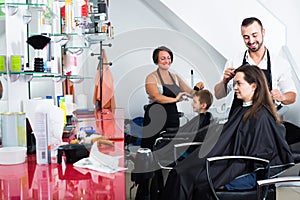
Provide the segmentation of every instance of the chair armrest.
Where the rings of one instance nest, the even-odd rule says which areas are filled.
[[[183,142],[185,143],[174,144],[174,158],[176,165],[177,163],[178,156],[177,152],[177,149],[180,148],[185,147],[196,146],[200,146],[204,143],[202,142]]]
[[[178,138],[173,138],[163,137],[159,137],[155,140],[154,147],[159,143],[159,142],[164,140],[167,141],[183,141],[188,139],[186,138],[180,138],[182,137]]]
[[[300,182],[300,176],[288,176],[286,177],[280,177],[268,179],[262,180],[257,181],[258,186],[262,186],[271,185],[279,183],[287,183],[283,185],[286,186],[290,186],[288,185],[294,186],[293,182]],[[289,184],[290,183],[292,184]]]
[[[283,186],[287,187],[294,186],[299,186],[299,184],[296,185],[295,183],[297,182],[300,183],[300,176],[289,176],[285,177],[281,177],[268,179],[262,180],[257,181],[258,199],[262,199],[263,194],[263,190],[261,189],[265,186],[268,186],[276,184],[281,184],[277,186],[279,187]]]
[[[202,142],[187,142],[185,143],[176,144],[175,143],[174,148],[178,148],[186,146],[194,146],[194,145],[198,146],[202,144]]]
[[[219,199],[217,195],[211,178],[210,173],[210,167],[212,162],[220,161],[225,160],[240,160],[238,159],[247,160],[251,160],[258,163],[262,163],[264,165],[264,169],[266,170],[267,177],[269,177],[269,160],[264,159],[256,157],[248,156],[218,156],[214,157],[210,157],[206,159],[206,169],[207,177],[209,184],[210,187],[213,194],[215,198],[215,199],[219,200]]]
[[[159,146],[165,142],[170,142],[170,144],[174,142],[175,144],[173,145],[170,145],[171,148],[173,148],[174,145],[176,145],[177,142],[185,142],[189,140],[186,138],[180,138],[174,137],[176,138],[170,138],[160,137],[155,140],[155,142],[153,148],[154,151],[158,150],[165,146]],[[157,154],[155,152],[154,155],[155,160],[160,168],[169,170],[173,168],[174,167],[166,166],[163,164],[163,160],[160,160],[159,156],[155,155]],[[173,160],[173,155],[171,151],[174,149],[172,149],[170,149],[170,159],[171,157]],[[176,160],[172,161],[173,162]]]
[[[269,164],[269,161],[268,160],[256,157],[248,156],[215,156],[217,157],[213,157],[207,158],[207,162],[211,162],[223,160],[236,159],[252,160],[267,164]]]

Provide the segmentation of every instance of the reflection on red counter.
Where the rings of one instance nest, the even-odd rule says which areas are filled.
[[[28,190],[29,192],[28,177],[28,170],[27,163],[22,163],[24,164],[10,165],[0,165],[0,199],[6,200],[15,199],[28,199],[29,197]]]
[[[125,171],[113,173],[104,173],[84,168],[75,167],[71,164],[66,163],[64,155],[61,165],[56,163],[58,162],[53,160],[51,164],[39,165],[36,164],[36,154],[27,155],[26,162],[18,165],[0,165],[0,200],[39,200],[43,199],[52,200],[119,200],[125,200]],[[80,127],[91,126],[101,135],[114,140],[113,146],[105,145],[99,147],[100,152],[113,156],[121,156],[119,163],[120,168],[124,166],[124,116],[123,109],[105,109],[102,111],[96,111],[92,114],[82,115],[75,116],[79,119],[76,124],[75,133]],[[68,140],[72,139],[73,135]]]
[[[75,167],[71,164],[66,164],[64,161],[60,166],[59,164],[39,165],[36,164],[36,155],[28,155],[26,163],[15,165],[0,165],[0,199],[7,200],[25,199],[36,200],[44,199],[65,200],[74,200],[78,199],[87,200],[91,199],[92,200],[120,200],[125,199],[125,172],[120,172],[109,174]]]
[[[74,130],[74,132],[78,132],[81,128],[82,129],[88,128],[96,131],[94,132],[109,139],[114,140],[123,140],[124,138],[124,110],[122,109],[103,109],[101,110],[96,110],[92,113],[89,112],[88,114],[82,113],[75,113],[76,117],[78,118],[78,122],[75,123],[76,129],[78,130]]]

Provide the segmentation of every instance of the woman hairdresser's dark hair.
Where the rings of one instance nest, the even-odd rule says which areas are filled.
[[[248,65],[248,64],[240,67],[235,70],[235,73],[240,72],[244,73],[244,80],[250,84],[254,83],[256,86],[252,100],[253,105],[245,114],[242,120],[246,120],[249,116],[255,115],[256,111],[257,112],[264,106],[268,109],[277,121],[281,121],[278,115],[274,104],[270,94],[266,78],[263,72],[260,68],[255,65]]]
[[[156,48],[153,52],[152,58],[154,63],[157,64],[158,64],[158,55],[160,51],[166,51],[170,54],[171,60],[172,63],[173,61],[173,52],[168,48],[164,46],[159,46],[161,47]]]

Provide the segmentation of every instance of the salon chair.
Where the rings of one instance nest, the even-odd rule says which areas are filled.
[[[297,143],[289,145],[292,153],[293,159],[294,157],[294,162],[296,163],[300,163],[300,142],[298,143]]]
[[[201,146],[205,140],[207,134],[213,137],[218,137],[218,132],[219,134],[224,126],[216,119],[212,119],[209,125],[203,127],[195,131],[188,132],[174,131],[167,130],[160,133],[160,137],[156,139],[153,149],[154,160],[157,162],[161,169],[166,169],[170,170],[180,161],[187,157],[190,153],[196,149],[200,149]],[[190,120],[191,123],[197,123],[197,121]],[[181,130],[187,130],[186,128]]]
[[[168,137],[164,138],[164,137],[157,138],[153,148],[153,155],[156,166],[157,165],[154,176],[151,182],[150,191],[151,199],[160,199],[164,186],[164,184],[170,170],[176,165],[179,160],[183,160],[187,154],[200,146],[201,146],[202,142],[189,142],[192,140],[187,136],[185,137],[182,136],[178,137]]]
[[[210,166],[214,163],[219,162],[225,162],[223,161],[229,162],[233,161],[246,164],[246,165],[249,169],[253,168],[248,166],[253,166],[256,164],[260,164],[261,166],[261,170],[257,171],[257,175],[263,179],[268,179],[269,177],[269,161],[267,160],[255,157],[247,156],[220,156],[218,157],[213,157],[207,158],[206,163],[206,171],[208,179],[208,182],[213,195],[216,200],[254,200],[258,199],[258,193],[256,188],[250,190],[234,191],[230,191],[218,189],[215,188],[212,180],[210,174],[211,174],[211,170]],[[264,189],[264,194],[262,190],[262,196],[265,196],[267,190],[267,200],[275,200],[275,193],[273,189],[269,188],[267,189],[269,190]],[[249,171],[249,173],[251,172],[253,171]],[[260,189],[263,190],[263,188]]]
[[[295,163],[299,163],[300,161],[300,127],[299,127],[292,123],[286,121],[285,120],[284,125],[286,129],[286,139],[288,144],[289,144],[294,160]]]
[[[263,192],[265,187],[268,187],[273,186],[273,188],[278,191],[276,191],[276,199],[278,200],[295,199],[299,199],[300,197],[300,192],[299,194],[300,186],[300,176],[287,176],[283,177],[279,177],[270,179],[261,180],[257,182],[258,199],[260,200],[264,199],[264,194]]]
[[[156,161],[161,169],[172,169],[177,163],[179,161],[183,159],[190,153],[197,148],[202,145],[202,141],[203,141],[209,127],[209,126],[203,128],[196,132],[180,132],[164,131],[160,133],[160,137],[156,139],[153,149],[154,160]]]
[[[153,153],[155,162],[156,162],[161,169],[171,170],[177,163],[179,161],[183,159],[184,159],[186,150],[191,149],[190,151],[202,145],[202,142],[189,142],[191,141],[188,137],[172,138],[167,138],[161,137],[156,139],[156,141],[154,145],[154,151]]]
[[[219,157],[215,157],[207,158],[206,164],[207,166],[207,175],[209,184],[212,192],[216,200],[220,199],[221,200],[258,200],[256,199],[263,200],[261,199],[268,200],[273,200],[278,199],[277,196],[279,196],[276,190],[279,187],[293,187],[295,186],[300,187],[300,163],[293,165],[286,166],[282,171],[273,176],[268,178],[269,165],[269,161],[261,158],[245,156],[221,156]],[[210,166],[212,163],[224,160],[248,160],[252,161],[256,163],[262,163],[262,170],[260,170],[258,178],[260,177],[262,179],[257,181],[257,187],[250,190],[231,191],[216,189],[213,187],[213,183],[210,177]],[[300,199],[299,187],[296,193],[298,198],[283,198],[286,199]],[[276,183],[285,183],[279,185]],[[296,190],[294,187],[291,191]],[[285,192],[285,194],[290,192]],[[297,183],[297,185],[294,184]]]

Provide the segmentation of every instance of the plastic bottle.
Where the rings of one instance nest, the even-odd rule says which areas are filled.
[[[36,158],[37,164],[47,164],[51,163],[51,155],[50,134],[50,129],[49,124],[50,126],[49,120],[50,116],[50,112],[49,108],[45,105],[38,105],[35,110],[35,118],[34,123],[35,123],[34,127],[35,127],[34,133],[36,140]]]
[[[72,5],[72,0],[66,0],[65,3],[65,25],[64,29],[65,33],[72,33],[72,26],[73,28],[72,24],[73,24],[72,8],[73,10]]]
[[[66,111],[65,98],[63,97],[60,98],[59,106],[64,112],[64,123],[66,126],[67,121],[66,116]]]

